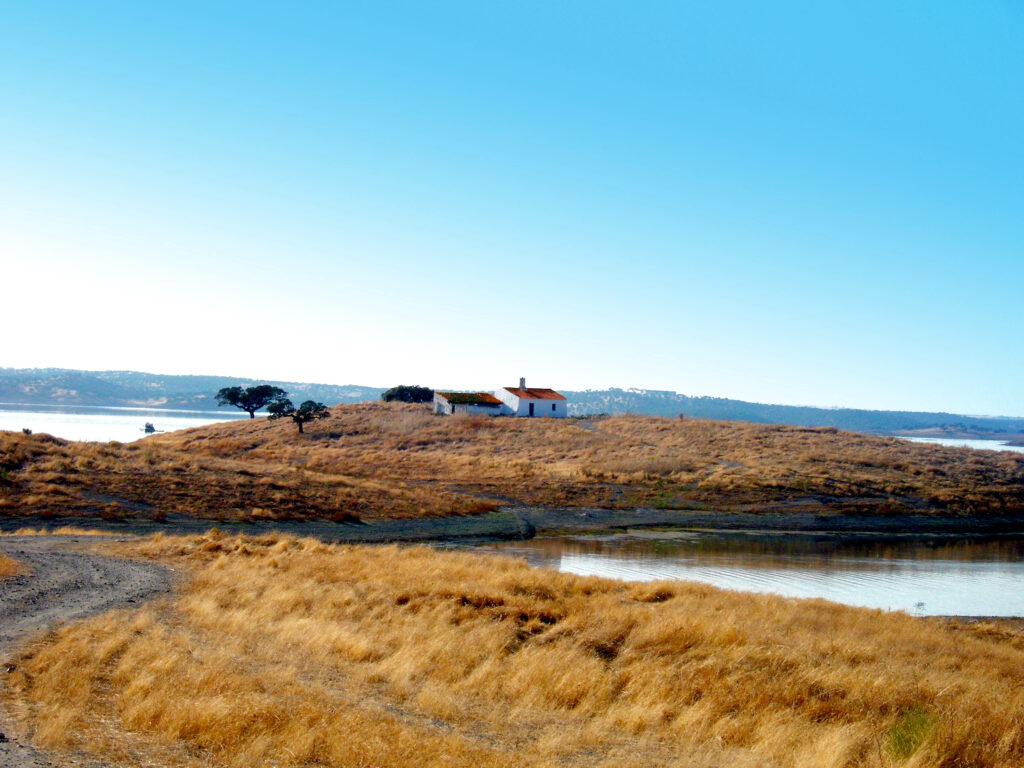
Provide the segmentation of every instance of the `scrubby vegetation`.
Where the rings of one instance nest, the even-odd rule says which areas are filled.
[[[434,416],[425,407],[392,402],[338,406],[300,435],[287,425],[262,419],[221,424],[150,437],[130,444],[73,443],[46,436],[0,432],[0,514],[87,514],[112,517],[180,514],[218,519],[247,519],[252,517],[335,518],[416,517],[479,513],[511,500],[526,504],[627,508],[645,505],[665,508],[727,510],[817,509],[829,514],[851,511],[882,514],[947,512],[962,515],[1011,514],[1024,510],[1024,455],[942,447],[834,430],[630,416],[588,421]]]
[[[760,767],[1018,766],[1024,763],[1024,635],[983,624],[966,626],[826,603],[741,594],[685,583],[630,584],[532,569],[522,561],[417,548],[336,547],[287,537],[229,538],[214,532],[202,537],[152,539],[120,550],[163,559],[193,573],[174,601],[135,613],[117,612],[60,630],[18,659],[5,694],[45,746],[83,751],[127,765],[218,766],[754,766]]]

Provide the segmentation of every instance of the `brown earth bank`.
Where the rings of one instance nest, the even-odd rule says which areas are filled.
[[[689,513],[672,510],[640,509],[504,507],[496,511],[474,515],[404,519],[380,519],[343,523],[320,519],[250,520],[219,520],[172,515],[158,522],[143,518],[118,517],[105,519],[94,516],[65,516],[57,519],[26,515],[0,517],[0,533],[63,531],[68,530],[142,536],[160,533],[170,535],[201,534],[213,529],[226,533],[254,536],[276,533],[314,537],[327,543],[459,542],[526,540],[538,535],[615,533],[631,529],[677,529],[712,532],[720,536],[759,536],[817,538],[835,541],[906,539],[976,538],[1024,535],[1024,520],[1014,516],[953,516],[940,514],[894,515],[883,516],[789,512],[753,513]]]
[[[158,765],[186,768],[349,766],[652,766],[783,768],[1014,767],[1024,764],[1024,634],[1007,623],[929,619],[807,600],[728,592],[704,585],[674,582],[631,584],[530,568],[522,560],[416,547],[355,547],[277,535],[249,538],[210,533],[203,536],[150,538],[116,545],[112,553],[153,560],[183,574],[174,598],[129,611],[116,611],[61,629],[20,652],[2,697],[37,742],[71,761],[100,760],[115,766]]]
[[[523,520],[536,528],[551,519],[625,518],[642,516],[665,524],[809,528],[895,527],[905,524],[967,529],[983,519],[990,528],[1011,529],[1024,514],[1024,454],[941,447],[836,430],[631,416],[574,420],[434,416],[423,406],[373,403],[332,407],[329,418],[309,425],[301,436],[287,421],[249,420],[148,437],[133,443],[76,443],[41,435],[0,432],[0,519],[99,520],[105,525],[171,524],[183,531],[190,523],[281,528],[287,521],[315,521],[355,535],[396,520],[479,519],[513,536]]]

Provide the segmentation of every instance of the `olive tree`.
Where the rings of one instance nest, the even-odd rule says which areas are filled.
[[[329,417],[330,413],[324,404],[310,400],[305,401],[296,408],[288,398],[280,397],[269,404],[267,408],[269,420],[275,420],[281,418],[291,418],[298,428],[298,433],[303,433],[303,425],[312,421]]]
[[[278,398],[283,398],[288,394],[285,390],[269,385],[258,385],[252,387],[244,388],[240,386],[226,387],[219,390],[216,395],[217,406],[231,405],[247,412],[253,418],[256,411],[262,409]]]

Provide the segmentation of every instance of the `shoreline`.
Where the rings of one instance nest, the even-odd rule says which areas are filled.
[[[779,528],[744,529],[732,527],[703,528],[657,525],[620,525],[609,528],[579,525],[570,528],[533,530],[528,536],[521,527],[515,536],[511,530],[494,527],[497,522],[509,523],[508,519],[497,513],[470,526],[453,527],[459,519],[431,520],[413,530],[407,524],[425,521],[384,521],[392,524],[385,530],[380,526],[292,521],[206,525],[209,521],[193,520],[186,526],[140,520],[122,521],[116,527],[103,519],[44,521],[32,517],[0,518],[0,542],[19,539],[13,535],[19,528],[48,529],[55,532],[61,527],[73,525],[80,530],[58,534],[61,539],[85,540],[145,536],[159,532],[169,535],[199,535],[216,528],[229,537],[236,535],[256,536],[274,533],[317,538],[328,543],[374,545],[398,544],[431,546],[440,550],[474,550],[478,547],[501,542],[527,541],[533,538],[599,540],[620,537],[642,539],[719,539],[719,546],[747,546],[739,541],[758,538],[766,544],[787,542],[830,547],[873,543],[891,545],[927,542],[939,547],[958,542],[980,543],[1024,538],[1024,531],[982,532],[964,530],[940,532],[909,531],[901,533],[889,531],[814,531]],[[1024,638],[1024,614],[992,615],[941,613],[915,616],[961,626],[990,625],[985,631],[996,631]],[[367,527],[374,530],[359,533],[349,531],[345,536],[337,529]],[[93,535],[81,536],[91,528]],[[728,591],[738,588],[725,586]]]
[[[531,507],[517,505],[478,515],[341,521],[281,519],[228,520],[169,515],[162,522],[137,516],[107,519],[97,516],[0,515],[0,532],[10,533],[22,528],[55,529],[64,526],[132,535],[169,534],[199,534],[215,528],[225,532],[252,535],[280,532],[341,543],[440,543],[466,541],[528,540],[536,536],[622,534],[629,529],[678,530],[721,536],[762,536],[840,541],[876,541],[939,538],[952,539],[1024,536],[1024,516],[999,516],[985,517],[931,514],[868,515],[815,513],[799,511],[745,512],[721,512],[682,510]]]

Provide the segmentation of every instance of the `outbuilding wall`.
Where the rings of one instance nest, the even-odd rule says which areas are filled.
[[[497,404],[459,403],[451,403],[440,395],[435,393],[433,404],[433,413],[443,415],[452,415],[458,413],[473,415],[477,414],[491,416],[495,416],[502,415],[505,411],[505,407],[501,405]]]
[[[455,414],[479,415],[496,416],[500,415],[502,411],[502,406],[496,404],[490,405],[457,403],[452,406]]]

